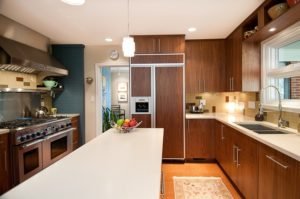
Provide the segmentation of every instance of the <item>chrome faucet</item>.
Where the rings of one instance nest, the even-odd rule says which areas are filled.
[[[274,88],[277,92],[279,100],[278,108],[279,114],[278,123],[278,127],[285,128],[287,125],[288,127],[288,122],[286,120],[282,119],[282,110],[281,95],[279,90],[276,86],[270,85],[269,85],[265,87],[260,90],[260,100],[262,99],[261,97],[262,91],[268,88]],[[261,107],[261,102],[260,105]]]

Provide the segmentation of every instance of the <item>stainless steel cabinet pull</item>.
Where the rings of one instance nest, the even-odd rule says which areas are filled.
[[[187,120],[187,125],[188,131],[189,133],[189,120]]]
[[[229,84],[229,91],[231,91],[232,90],[231,77],[229,79],[230,86]]]
[[[267,158],[269,159],[283,168],[286,169],[289,167],[285,165],[276,160],[275,160],[273,156],[266,155]]]
[[[232,77],[232,91],[234,91],[234,77]]]
[[[52,135],[45,137],[46,140],[50,139],[57,136],[64,134],[70,131],[73,131],[74,129],[75,128],[72,128],[65,130],[58,133],[56,133]]]
[[[206,87],[205,80],[203,80],[203,92],[206,92]]]
[[[162,170],[161,175],[161,191],[160,189],[161,198],[164,198],[165,192],[165,183],[164,174]]]
[[[27,148],[34,145],[44,141],[44,139],[38,139],[38,140],[31,142],[28,144],[26,144],[22,145],[22,148]]]

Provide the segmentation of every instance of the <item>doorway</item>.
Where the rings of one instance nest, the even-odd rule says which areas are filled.
[[[129,78],[130,78],[128,65],[119,65],[117,66],[103,66],[98,68],[99,72],[97,87],[97,91],[98,95],[97,99],[98,105],[97,112],[101,115],[99,124],[97,119],[97,135],[104,132],[110,128],[110,124],[109,123],[112,112],[116,118],[123,118],[121,119],[129,118],[130,111],[129,95],[130,97],[129,88]]]

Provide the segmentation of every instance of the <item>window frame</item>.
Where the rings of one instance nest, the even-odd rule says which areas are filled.
[[[278,110],[278,98],[276,90],[273,88],[265,88],[266,86],[271,85],[278,87],[279,81],[271,78],[287,78],[295,76],[300,76],[300,63],[291,64],[282,68],[278,67],[278,50],[279,48],[294,42],[300,40],[300,22],[298,22],[293,25],[269,38],[261,43],[261,89],[260,94],[262,107],[265,108],[274,110]],[[300,99],[282,99],[282,110],[284,111],[300,113]],[[281,95],[283,97],[282,92]]]

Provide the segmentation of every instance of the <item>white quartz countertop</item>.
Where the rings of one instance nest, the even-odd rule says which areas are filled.
[[[16,187],[0,197],[2,199],[16,199],[20,198],[25,199],[92,199],[155,199],[159,198],[160,192],[161,165],[162,157],[163,135],[163,129],[135,129],[130,133],[123,134],[119,133],[114,129],[111,129],[86,144],[67,156]]]
[[[288,134],[258,134],[252,131],[242,127],[235,123],[243,122],[244,123],[257,123],[276,128],[278,126],[268,122],[260,122],[254,121],[254,118],[249,117],[241,115],[233,115],[225,113],[212,113],[196,114],[186,113],[186,119],[215,119],[229,126],[250,137],[287,155],[299,161],[300,161],[300,135],[295,129],[287,128],[283,128],[285,129],[280,128],[280,129],[290,133]]]
[[[9,130],[7,129],[0,129],[0,134],[4,134],[9,132]]]

